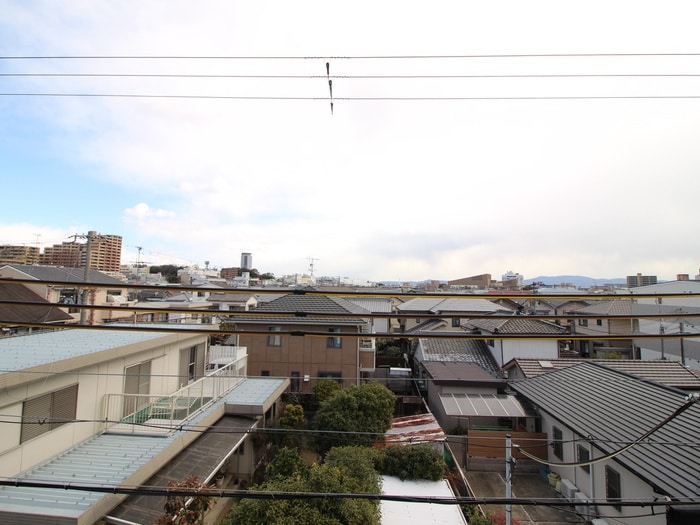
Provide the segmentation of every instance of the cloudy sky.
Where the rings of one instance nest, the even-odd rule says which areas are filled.
[[[498,2],[326,1],[23,1],[0,0],[0,172],[3,198],[0,207],[0,244],[53,245],[90,230],[124,237],[123,262],[135,262],[140,245],[142,262],[238,266],[241,252],[252,252],[254,267],[280,275],[306,272],[313,257],[315,274],[375,280],[454,279],[485,272],[499,277],[509,269],[526,276],[577,274],[606,279],[640,272],[671,280],[678,273],[697,274],[700,260],[696,229],[700,215],[700,57],[697,1],[502,1]]]

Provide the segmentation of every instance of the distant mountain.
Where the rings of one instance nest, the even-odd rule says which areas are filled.
[[[614,278],[610,279],[598,278],[594,278],[576,275],[561,275],[559,276],[539,276],[531,279],[527,279],[523,281],[526,286],[536,282],[549,286],[558,285],[568,283],[581,288],[588,288],[592,286],[609,285],[607,284],[615,285],[626,284],[626,278]]]

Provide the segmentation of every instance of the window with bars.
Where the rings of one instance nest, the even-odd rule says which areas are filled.
[[[577,463],[585,463],[590,461],[590,452],[586,445],[578,444],[577,447]],[[590,473],[590,465],[580,465],[580,467],[585,473]]]
[[[561,429],[555,426],[552,428],[553,442],[552,441],[553,454],[559,459],[563,459],[563,442],[562,444],[563,437],[563,433]]]
[[[20,444],[57,428],[76,419],[78,384],[69,387],[26,400],[23,404]]]
[[[605,468],[606,496],[606,500],[610,502],[619,502],[621,499],[621,481],[619,472],[606,465]],[[620,511],[621,506],[617,505],[613,507]]]

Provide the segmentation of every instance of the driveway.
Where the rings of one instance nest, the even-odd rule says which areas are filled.
[[[570,507],[532,506],[512,505],[512,516],[519,521],[521,525],[561,525],[580,524],[585,522]],[[513,473],[512,497],[551,498],[561,498],[560,494],[555,491],[539,474],[531,473]],[[504,474],[497,472],[488,472],[466,471],[465,475],[470,485],[475,497],[505,497],[505,487]],[[481,507],[487,512],[505,511],[505,505],[485,505]]]

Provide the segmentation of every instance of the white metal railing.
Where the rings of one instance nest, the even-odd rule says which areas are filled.
[[[235,361],[213,371],[201,378],[170,394],[106,394],[104,398],[103,419],[105,423],[104,431],[118,433],[145,434],[159,434],[166,433],[213,402],[219,399],[242,381],[245,377],[238,374],[240,363]]]

